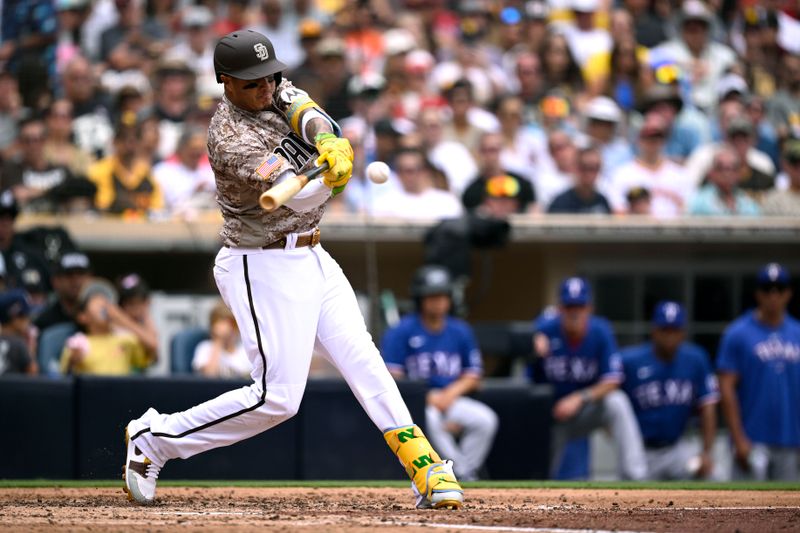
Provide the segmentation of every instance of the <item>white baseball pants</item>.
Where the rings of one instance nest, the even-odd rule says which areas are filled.
[[[566,421],[553,424],[551,444],[551,477],[555,478],[562,458],[564,448],[568,440],[589,435],[594,429],[607,428],[610,432],[617,448],[618,463],[621,479],[644,480],[647,474],[647,466],[642,436],[632,407],[626,394],[619,390],[613,390],[599,401],[585,404],[575,417]]]
[[[274,250],[222,248],[215,259],[214,276],[223,299],[233,312],[240,330],[244,347],[251,361],[253,385],[226,393],[183,412],[166,415],[150,411],[137,421],[145,430],[137,431],[136,444],[155,464],[161,466],[170,458],[186,458],[207,450],[236,443],[273,427],[297,413],[304,391],[314,348],[336,366],[375,425],[382,431],[412,424],[411,416],[366,327],[351,286],[337,263],[321,246],[294,248],[295,238],[289,238],[286,249]]]
[[[450,408],[444,413],[430,404],[426,408],[426,425],[425,432],[440,455],[453,460],[455,473],[461,481],[470,481],[477,480],[479,471],[490,451],[499,425],[497,414],[488,405],[468,397],[460,397],[454,401]],[[458,425],[462,429],[459,441],[446,427],[451,423]]]

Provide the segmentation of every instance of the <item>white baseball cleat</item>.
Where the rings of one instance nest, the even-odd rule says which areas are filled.
[[[132,420],[125,429],[125,442],[127,450],[126,461],[123,467],[123,479],[125,483],[124,491],[127,495],[129,500],[142,504],[152,504],[155,499],[157,478],[161,468],[152,463],[133,442],[130,438],[130,433],[137,424]]]

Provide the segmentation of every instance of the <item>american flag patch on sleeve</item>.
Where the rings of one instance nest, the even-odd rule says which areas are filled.
[[[256,169],[256,173],[264,179],[267,179],[273,171],[281,166],[282,159],[279,155],[275,154],[268,158]]]

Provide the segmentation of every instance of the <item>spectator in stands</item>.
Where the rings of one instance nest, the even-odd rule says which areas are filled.
[[[170,61],[181,62],[191,69],[196,77],[197,88],[199,93],[211,96],[221,96],[221,90],[216,81],[213,58],[213,42],[211,28],[214,18],[210,9],[203,5],[191,5],[185,7],[181,13],[181,26],[182,32],[176,43],[165,51],[165,58]]]
[[[345,42],[339,37],[325,37],[317,44],[317,52],[320,57],[320,63],[317,69],[320,77],[324,82],[324,90],[318,103],[325,108],[334,120],[340,120],[350,115],[351,111],[349,104],[350,94],[348,90],[348,83],[351,78],[350,74],[345,65]]]
[[[644,62],[645,52],[641,51],[632,35],[614,36],[614,44],[608,56],[608,63],[607,72],[600,72],[595,74],[596,78],[591,84],[589,89],[593,95],[603,95],[612,97],[625,112],[632,110],[641,99],[646,90],[652,82],[652,75],[650,70]],[[602,56],[592,60],[601,62]]]
[[[147,67],[146,62],[145,51],[139,46],[122,41],[113,48],[109,54],[105,68],[99,77],[99,84],[104,93],[108,94],[112,102],[118,97],[123,88],[131,88],[142,94],[147,93],[151,87],[147,74],[143,71]]]
[[[3,38],[0,47],[0,64],[15,74],[20,83],[20,92],[26,107],[37,110],[41,109],[50,89],[50,82],[55,75],[55,59],[57,28],[57,20],[53,2],[48,0],[29,0],[25,2],[7,2],[2,7],[0,34]]]
[[[153,84],[154,98],[153,107],[147,111],[159,120],[159,143],[157,153],[159,159],[165,159],[174,153],[178,140],[183,132],[189,115],[192,110],[193,97],[195,92],[195,73],[181,61],[169,60],[165,58],[156,67]]]
[[[764,215],[789,216],[795,216],[800,215],[800,139],[787,140],[783,149],[781,164],[784,172],[778,177],[777,182],[788,182],[786,190],[776,189],[767,192],[762,201],[762,207]]]
[[[163,196],[159,187],[153,176],[150,164],[139,155],[138,144],[142,127],[132,115],[124,118],[115,133],[113,154],[93,164],[89,170],[89,179],[98,186],[94,204],[97,209],[109,213],[135,217],[144,215],[151,211],[163,209]]]
[[[800,138],[800,55],[784,54],[779,71],[779,80],[781,80],[778,90],[767,104],[768,118],[776,130],[780,139],[793,138]]]
[[[713,158],[712,166],[708,176],[708,183],[701,188],[689,201],[688,213],[692,215],[707,215],[716,216],[725,215],[756,216],[760,214],[760,209],[757,203],[739,188],[739,181],[742,174],[742,161],[736,150],[729,146],[724,145],[717,150]]]
[[[118,13],[117,22],[101,33],[100,40],[99,58],[103,61],[107,61],[113,49],[122,43],[137,46],[145,49],[157,40],[155,35],[149,35],[144,25],[144,0],[113,0]]]
[[[712,370],[708,355],[701,347],[686,341],[685,314],[681,305],[671,301],[663,301],[656,305],[653,316],[650,342],[627,348],[621,352],[624,372],[623,389],[629,396],[643,436],[647,461],[648,478],[656,480],[685,479],[711,476],[713,469],[712,454],[716,431],[716,404],[720,400],[716,377]],[[690,419],[696,410],[699,411],[702,442],[701,450],[684,436]]]
[[[664,20],[659,17],[653,8],[652,3],[647,0],[625,0],[622,4],[633,20],[636,41],[647,48],[652,48],[667,40],[667,35]]]
[[[711,132],[707,116],[692,106],[685,106],[677,84],[656,83],[644,92],[639,110],[644,116],[653,113],[659,114],[667,123],[668,135],[665,147],[665,154],[674,161],[681,163],[685,160],[700,146],[711,141]],[[663,70],[670,70],[666,66]]]
[[[554,478],[560,467],[563,450],[569,440],[587,436],[594,430],[604,426],[609,430],[617,448],[618,465],[622,479],[643,480],[647,474],[646,461],[641,434],[628,397],[618,389],[623,379],[621,360],[610,324],[603,318],[593,315],[590,286],[584,278],[572,277],[564,280],[560,287],[560,304],[557,316],[537,321],[534,339],[534,348],[540,372],[534,371],[534,375],[542,375],[546,381],[554,386],[554,398],[551,455],[551,474]]]
[[[13,337],[22,343],[30,360],[29,364],[26,368],[27,373],[36,374],[38,369],[35,359],[30,358],[30,354],[36,354],[38,331],[31,322],[31,307],[27,295],[23,289],[13,289],[0,294],[0,325],[3,337]],[[0,343],[0,350],[4,345]]]
[[[192,362],[192,367],[195,372],[207,377],[242,378],[249,377],[252,366],[242,344],[237,324],[233,315],[226,305],[220,300],[211,311],[209,321],[209,330],[210,338],[201,342],[196,348]]]
[[[191,217],[196,210],[216,209],[217,205],[215,198],[216,185],[213,172],[208,160],[206,144],[207,140],[206,131],[198,128],[189,128],[181,135],[175,154],[168,159],[153,166],[153,175],[164,197],[164,207],[171,214],[183,217]]]
[[[46,136],[45,124],[41,119],[29,118],[20,123],[19,130],[19,142],[21,146],[19,157],[5,162],[0,172],[0,187],[12,190],[21,209],[29,211],[50,212],[54,211],[54,203],[49,195],[54,188],[65,183],[76,179],[67,167],[59,164],[52,164],[47,159],[44,151]]]
[[[434,166],[442,171],[446,177],[447,189],[455,195],[460,194],[477,171],[477,166],[468,148],[458,141],[444,139],[445,109],[439,106],[427,106],[420,111],[417,121],[418,129],[427,158]]]
[[[30,354],[24,342],[14,336],[3,333],[0,336],[0,376],[18,374],[36,375],[38,372],[38,366],[35,359]]]
[[[475,100],[478,105],[486,107],[500,94],[505,91],[508,81],[506,74],[499,64],[499,60],[492,60],[497,57],[496,48],[486,39],[490,26],[489,10],[486,2],[465,2],[460,5],[461,22],[458,29],[461,38],[454,42],[454,49],[451,58],[440,62],[432,68],[431,77],[433,85],[441,90],[459,79],[467,79],[471,84]]]
[[[79,309],[79,299],[81,291],[91,278],[91,266],[88,256],[79,252],[67,252],[62,255],[54,266],[52,274],[50,278],[54,293],[49,303],[35,321],[36,325],[42,333],[49,327],[63,323],[73,323],[77,324],[76,319]]]
[[[523,123],[528,124],[535,123],[538,115],[540,102],[545,95],[544,82],[539,56],[533,52],[526,49],[523,49],[516,54],[514,64],[514,74],[517,88],[514,92],[523,102]]]
[[[297,87],[302,87],[315,102],[325,102],[326,80],[320,75],[323,61],[319,46],[323,36],[323,27],[319,21],[312,19],[304,19],[300,21],[298,29],[299,41],[303,51],[303,60],[297,67],[286,73],[286,77]]]
[[[19,90],[19,85],[17,80],[11,73],[4,69],[0,69],[0,162],[11,156],[16,148],[15,142],[18,135],[18,124],[26,113]]]
[[[660,114],[653,113],[645,116],[643,124],[638,133],[638,153],[636,159],[620,166],[613,175],[609,184],[609,192],[616,211],[623,212],[625,208],[626,197],[629,190],[636,187],[649,189],[651,197],[651,215],[660,218],[673,218],[684,214],[694,185],[687,177],[682,167],[666,157],[664,148],[667,135],[667,124]]]
[[[26,244],[22,238],[16,231],[15,225],[19,210],[18,204],[11,189],[0,192],[0,253],[2,253],[5,270],[4,275],[6,287],[23,287],[25,276],[33,275],[25,273],[29,271],[37,273],[39,278],[43,280],[49,280],[49,270],[41,251]]]
[[[472,210],[478,207],[486,196],[487,188],[487,182],[494,177],[509,177],[517,182],[525,200],[524,204],[534,203],[536,199],[535,192],[529,182],[525,185],[528,180],[505,169],[501,162],[500,156],[503,146],[503,138],[501,134],[496,132],[487,132],[480,136],[478,148],[480,167],[476,177],[465,187],[460,199],[467,210]]]
[[[762,152],[755,147],[755,132],[753,124],[745,114],[745,106],[737,100],[729,100],[720,104],[718,120],[720,129],[724,134],[724,141],[734,147],[746,166],[742,171],[741,181],[748,184],[749,190],[757,191],[772,187],[775,173],[775,168],[768,154]],[[691,155],[685,164],[686,172],[694,183],[699,184],[705,179],[711,165],[714,153],[720,148],[721,142],[710,142],[699,147]]]
[[[125,316],[119,319],[119,327],[135,335],[148,353],[157,353],[159,340],[158,330],[150,312],[151,302],[150,289],[145,280],[138,273],[130,273],[121,277],[116,284],[116,290],[118,294],[118,307]]]
[[[710,30],[714,16],[700,0],[688,0],[683,4],[680,16],[680,37],[669,41],[655,48],[652,52],[654,56],[668,58],[677,63],[681,70],[690,76],[691,102],[705,112],[713,111],[716,105],[716,89],[718,81],[735,62],[736,55],[728,46],[713,41],[710,37]]]
[[[115,328],[123,327],[118,320],[123,315],[116,304],[116,293],[109,283],[103,280],[95,280],[87,284],[81,292],[78,307],[77,321],[81,330],[67,340],[62,353],[60,366],[62,373],[69,374],[114,375],[126,375],[143,370],[155,361],[155,354],[147,351],[132,333],[115,332]]]
[[[574,186],[555,197],[547,209],[548,213],[599,214],[611,214],[611,207],[607,199],[597,188],[597,181],[601,168],[601,156],[597,148],[589,147],[578,151],[578,166]]]
[[[295,12],[294,3],[280,0],[262,0],[256,3],[260,7],[258,11],[260,20],[252,29],[269,37],[275,48],[281,51],[281,60],[291,69],[296,67],[303,61],[302,49],[299,42],[297,27],[299,22]],[[380,37],[380,33],[376,29],[368,28],[375,33]],[[370,49],[372,54],[381,52]]]
[[[373,205],[373,214],[377,216],[390,216],[411,219],[437,219],[458,217],[462,211],[462,207],[457,198],[451,193],[434,187],[431,175],[431,171],[421,150],[414,148],[403,148],[397,153],[395,161],[395,173],[402,187],[402,191],[385,194],[376,199]]]
[[[64,97],[72,103],[73,113],[72,129],[76,145],[96,158],[103,157],[110,151],[113,134],[112,121],[110,115],[110,103],[107,97],[98,90],[98,82],[92,65],[86,57],[80,55],[76,55],[66,63],[61,78]]]
[[[619,167],[632,160],[634,155],[630,145],[619,133],[624,117],[619,107],[611,98],[604,96],[598,96],[589,101],[584,112],[584,130],[590,141],[600,149],[603,163],[602,168],[602,183],[607,183]]]
[[[584,91],[585,86],[582,74],[579,66],[571,52],[566,38],[559,32],[550,30],[545,38],[539,51],[539,56],[544,84],[544,88],[546,92],[557,88],[568,98],[574,102],[578,100],[578,96]]]
[[[477,157],[478,146],[481,134],[497,127],[497,119],[486,111],[475,105],[471,84],[465,78],[457,81],[444,91],[444,96],[448,104],[451,115],[444,125],[442,135],[445,140],[457,142],[466,147],[474,157]],[[453,190],[456,194],[460,191]]]
[[[548,31],[548,20],[550,13],[550,8],[545,0],[529,0],[524,3],[524,21],[523,36],[524,44],[529,50],[536,51],[540,49]]]
[[[500,161],[502,166],[515,174],[523,177],[533,183],[537,174],[545,167],[548,159],[547,153],[546,138],[541,132],[527,127],[523,122],[523,103],[521,99],[513,94],[499,97],[495,105],[495,112],[500,122],[500,130],[503,140],[503,149],[500,155]]]
[[[87,176],[89,166],[93,161],[93,156],[73,143],[72,134],[73,106],[69,100],[59,99],[52,103],[47,111],[45,119],[46,127],[46,138],[44,144],[44,156],[50,165],[67,167],[74,176],[83,178]]]
[[[578,150],[571,135],[567,131],[560,129],[553,129],[548,135],[548,153],[551,164],[544,164],[541,172],[536,176],[534,183],[539,205],[544,207],[549,206],[553,199],[573,186],[577,175],[578,161]]]
[[[473,331],[467,323],[450,315],[454,287],[449,272],[443,267],[431,265],[419,268],[414,276],[411,293],[416,305],[415,312],[403,318],[397,325],[386,332],[382,340],[381,351],[389,370],[395,378],[424,381],[430,388],[426,397],[426,432],[434,445],[445,456],[453,460],[455,473],[461,480],[476,480],[490,451],[498,426],[498,417],[491,408],[468,396],[479,389],[483,372],[482,358]]]
[[[595,25],[595,16],[600,7],[600,0],[571,0],[569,4],[574,18],[574,24],[565,26],[563,30],[573,56],[579,67],[584,68],[593,54],[611,51],[612,45],[612,39],[608,31]]]
[[[733,451],[732,475],[734,479],[779,480],[796,482],[800,474],[798,459],[800,455],[800,411],[800,323],[786,312],[792,295],[790,274],[778,263],[771,263],[761,268],[757,275],[755,296],[757,307],[738,318],[727,328],[720,342],[717,360],[723,411],[730,434]]]

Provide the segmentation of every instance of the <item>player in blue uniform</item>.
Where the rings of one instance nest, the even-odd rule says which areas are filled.
[[[560,304],[557,316],[547,319],[537,320],[534,347],[545,380],[553,385],[555,403],[553,409],[554,424],[551,448],[551,477],[555,477],[559,469],[564,447],[569,440],[589,435],[594,430],[604,426],[610,431],[617,447],[620,476],[625,479],[643,479],[646,475],[646,463],[641,434],[628,398],[619,388],[623,378],[621,361],[610,325],[605,319],[592,315],[590,287],[586,279],[571,277],[562,282],[560,290]]]
[[[448,270],[438,266],[424,266],[416,272],[412,286],[412,295],[416,302],[417,312],[403,318],[396,326],[385,333],[382,343],[382,353],[389,370],[395,377],[426,381],[431,388],[427,396],[426,417],[426,433],[443,456],[453,460],[455,471],[460,480],[475,480],[491,448],[498,425],[498,417],[490,407],[467,396],[479,387],[483,371],[481,356],[471,328],[467,323],[450,315],[453,285]]]
[[[721,340],[717,359],[723,412],[729,428],[734,452],[732,474],[733,479],[773,479],[794,481],[798,479],[798,456],[800,452],[800,322],[788,315],[786,308],[792,296],[790,275],[784,267],[776,263],[769,263],[757,273],[755,296],[757,307],[738,318],[726,330]]]
[[[685,312],[677,302],[665,301],[657,304],[655,308],[650,342],[627,348],[621,352],[625,377],[622,388],[629,396],[643,436],[648,468],[648,478],[657,480],[686,479],[693,477],[709,477],[713,468],[712,452],[716,431],[716,405],[719,400],[717,381],[706,353],[701,347],[685,341]],[[702,451],[698,450],[696,444],[683,437],[688,422],[695,409],[699,410],[702,438]]]

